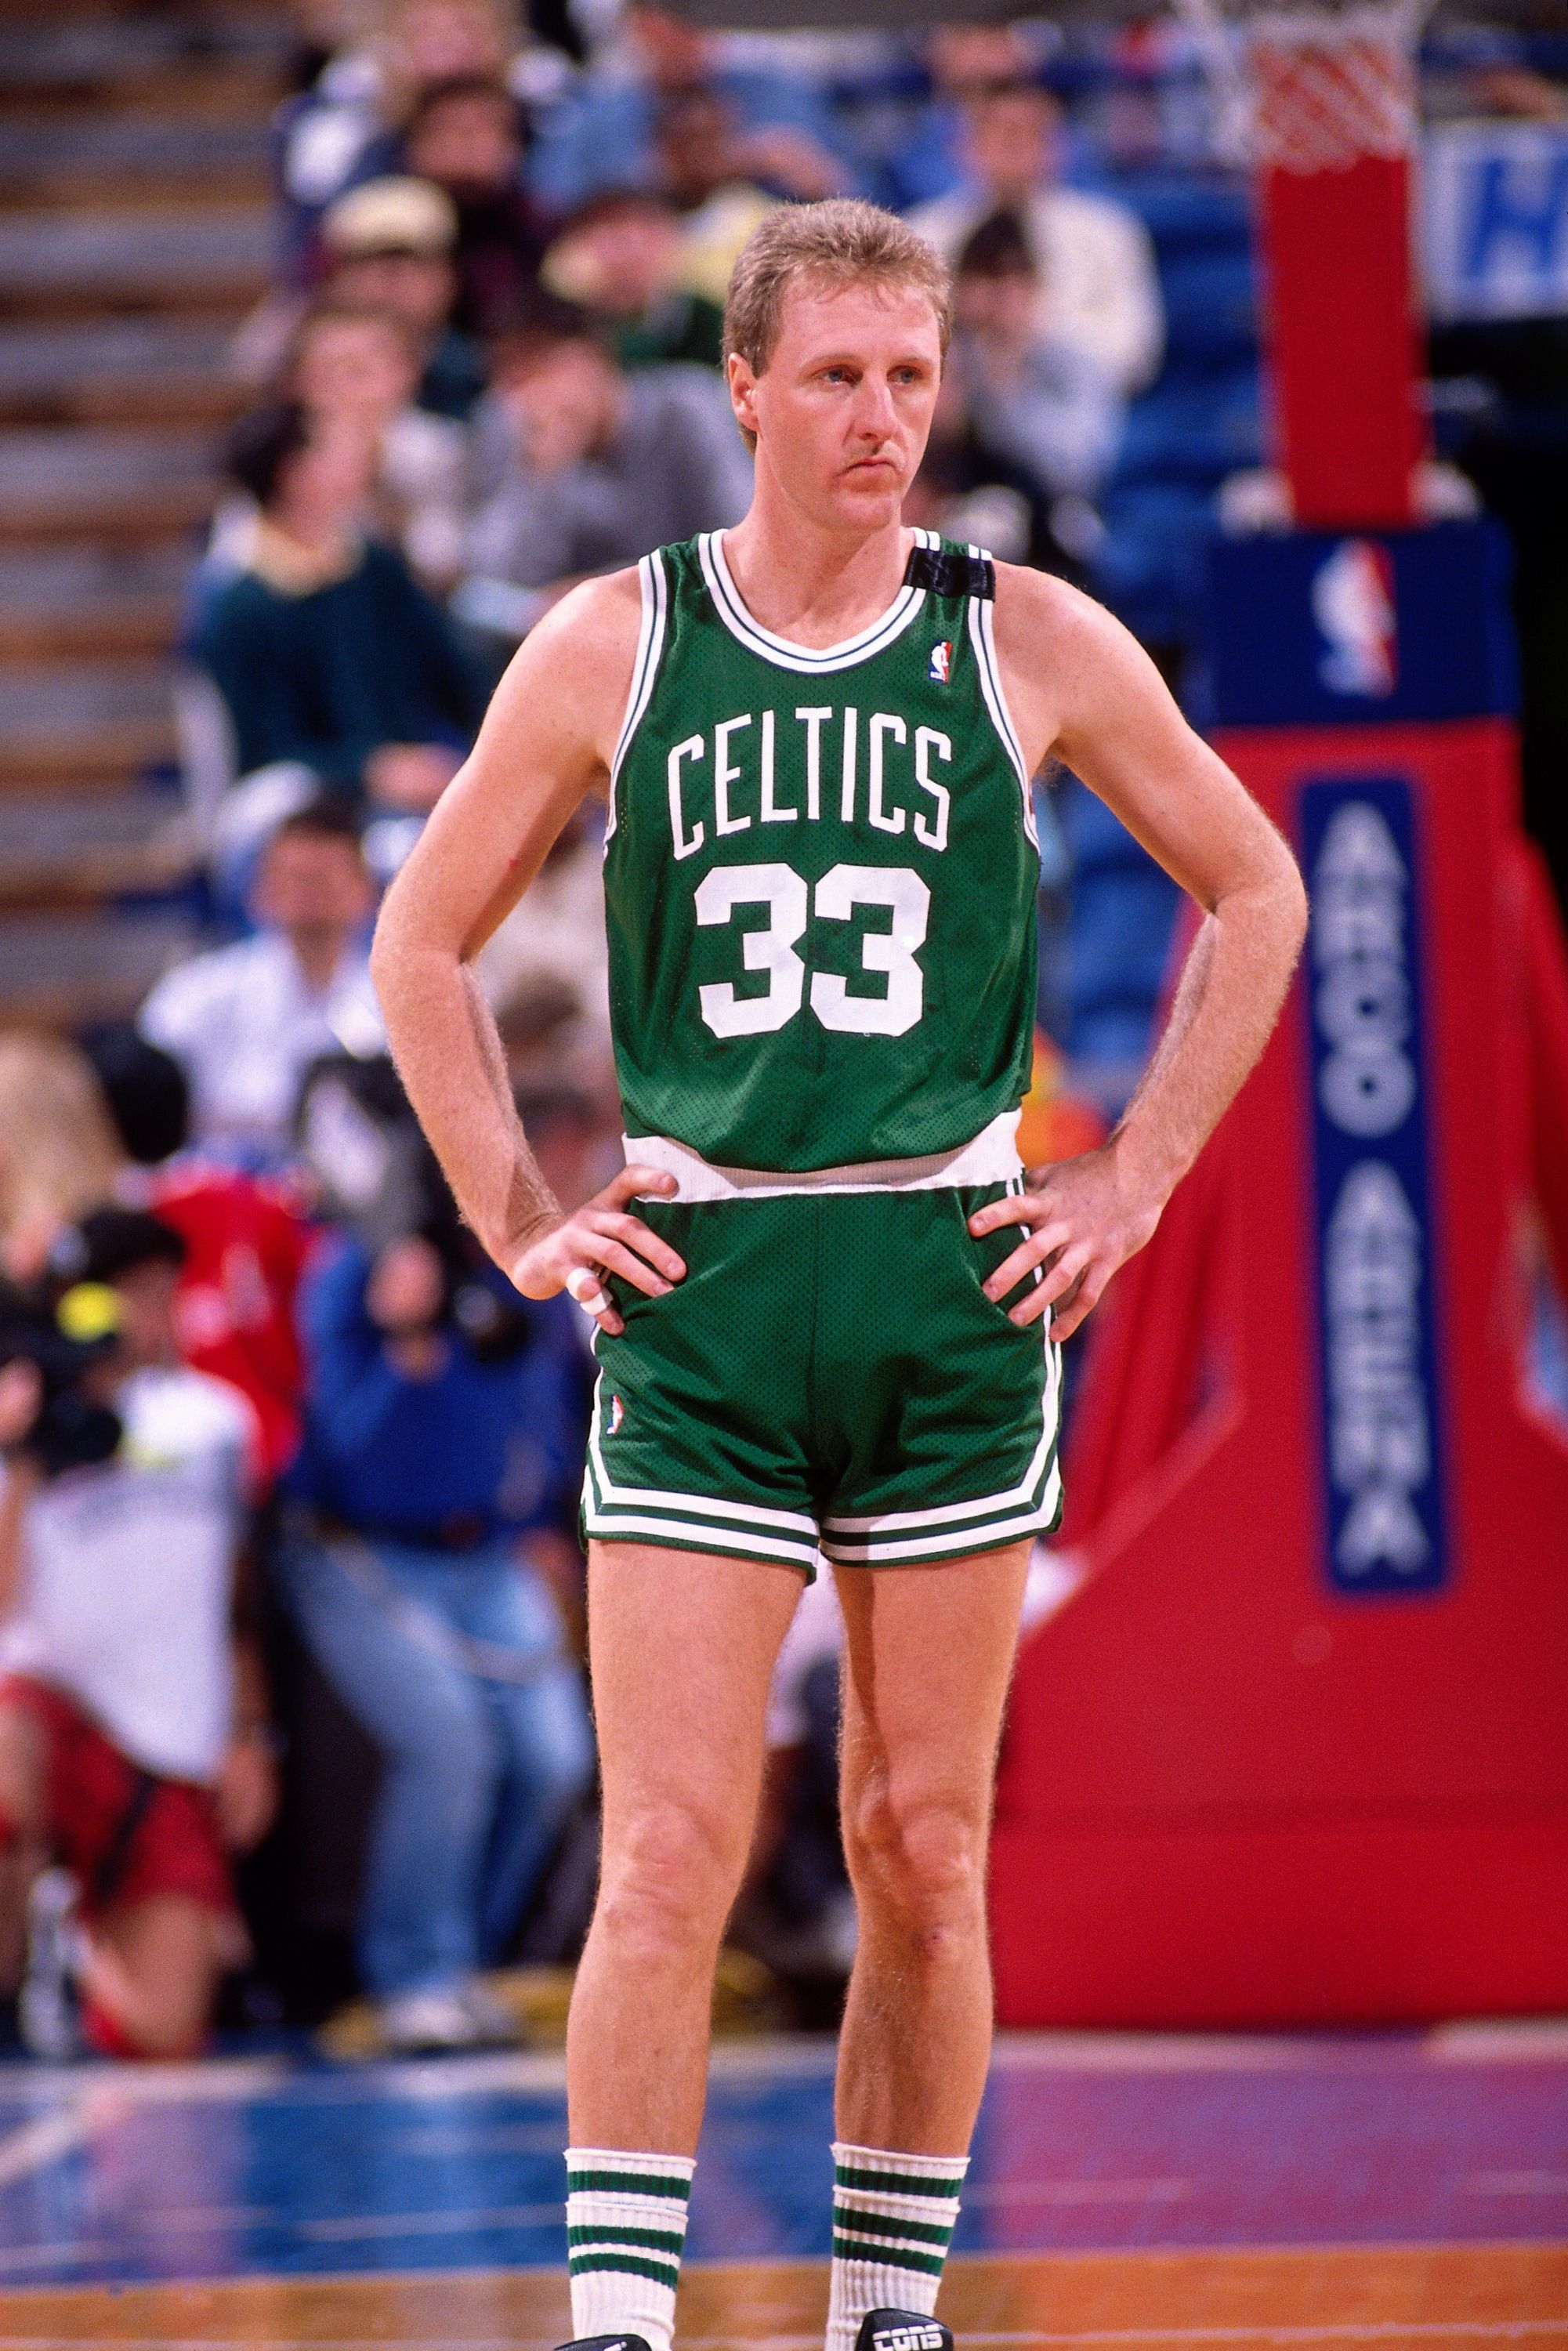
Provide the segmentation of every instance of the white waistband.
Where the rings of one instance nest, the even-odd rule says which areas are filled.
[[[832,1194],[922,1190],[1009,1181],[1022,1172],[1016,1146],[1017,1111],[1001,1113],[967,1144],[952,1152],[915,1158],[883,1160],[805,1171],[771,1171],[716,1165],[682,1144],[664,1136],[623,1137],[626,1163],[645,1165],[674,1174],[680,1186],[673,1198],[683,1203],[702,1203],[747,1197],[773,1197],[795,1194]]]

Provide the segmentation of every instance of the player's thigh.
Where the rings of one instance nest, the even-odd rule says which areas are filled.
[[[1030,1546],[1024,1541],[940,1565],[835,1569],[846,1632],[842,1747],[844,1811],[852,1837],[863,1807],[907,1818],[923,1809],[938,1811],[982,1834],[988,1818],[997,1750],[1014,1658]]]
[[[758,1796],[768,1697],[775,1660],[802,1591],[801,1573],[792,1567],[652,1545],[593,1541],[589,1557],[589,1643],[594,1715],[600,1747],[606,1861],[653,1817],[684,1814],[714,1846],[716,1861],[737,1872],[744,1860]]]

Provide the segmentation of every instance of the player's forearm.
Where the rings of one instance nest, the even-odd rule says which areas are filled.
[[[527,1144],[516,1113],[497,1026],[472,968],[448,950],[412,938],[398,926],[378,935],[374,972],[390,1044],[406,1091],[465,1218],[504,1271],[528,1238],[561,1212]]]
[[[26,1516],[29,1501],[39,1481],[36,1466],[24,1456],[15,1455],[6,1463],[4,1482],[0,1486],[0,1623],[4,1623],[14,1612],[20,1590],[23,1571]]]
[[[1282,845],[1270,874],[1225,895],[1202,923],[1182,971],[1169,1020],[1147,1071],[1113,1138],[1118,1156],[1140,1188],[1163,1202],[1190,1167],[1262,1051],[1274,1027],[1305,935],[1305,898],[1296,869]]]

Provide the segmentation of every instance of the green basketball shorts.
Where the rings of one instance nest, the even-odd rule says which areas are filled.
[[[634,1211],[682,1254],[688,1272],[667,1295],[652,1300],[618,1279],[608,1282],[626,1331],[594,1339],[600,1369],[581,1513],[585,1535],[787,1562],[812,1575],[817,1552],[841,1565],[925,1564],[956,1559],[1055,1528],[1062,1508],[1058,1451],[1061,1354],[1042,1320],[1021,1329],[994,1302],[980,1286],[1020,1238],[1013,1226],[977,1240],[966,1221],[977,1207],[1019,1186],[1017,1181],[931,1188],[635,1204]]]

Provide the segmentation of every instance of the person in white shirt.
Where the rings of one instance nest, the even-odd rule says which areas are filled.
[[[998,212],[1017,213],[1025,226],[1040,275],[1043,320],[1051,339],[1092,362],[1115,392],[1126,397],[1146,387],[1158,370],[1164,347],[1164,313],[1151,242],[1136,214],[1113,199],[1062,186],[1059,179],[1061,110],[1051,93],[1036,82],[1021,79],[981,86],[967,95],[963,106],[964,183],[952,193],[915,209],[909,219],[951,265],[980,223]]]
[[[384,1050],[380,1015],[369,974],[367,931],[375,894],[351,814],[329,800],[298,809],[276,829],[263,853],[251,899],[259,928],[254,937],[197,956],[166,974],[147,997],[137,1022],[141,1034],[180,1061],[191,1087],[193,1140],[201,1146],[264,1160],[287,1155],[300,1082],[311,1061],[329,1052]]]
[[[111,1414],[99,1442],[113,1450],[62,1467],[38,1416],[44,1391],[34,1362],[17,1354],[0,1375],[0,1907],[17,1911],[38,1861],[56,1856],[81,1925],[68,1939],[57,1903],[35,1943],[21,2012],[25,2037],[48,2012],[57,2054],[68,1972],[80,1990],[84,2038],[103,2054],[188,2055],[204,2043],[222,1972],[246,1954],[227,1855],[258,1841],[277,1807],[264,1679],[256,1645],[236,1633],[235,1583],[256,1430],[249,1405],[235,1388],[177,1362],[172,1307],[183,1243],[173,1228],[141,1210],[97,1210],[64,1236],[56,1256],[77,1278],[57,1311],[69,1322],[71,1301],[99,1313],[111,1351],[83,1372],[83,1388]]]

